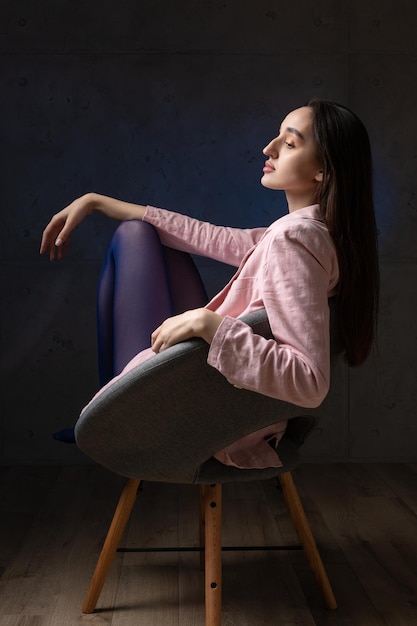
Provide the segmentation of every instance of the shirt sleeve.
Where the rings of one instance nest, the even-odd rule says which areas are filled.
[[[219,327],[210,348],[208,362],[217,369],[235,386],[258,392],[303,407],[317,407],[328,393],[330,378],[330,351],[328,298],[330,276],[335,273],[331,263],[334,257],[329,238],[324,238],[312,229],[306,229],[298,225],[296,229],[285,231],[272,239],[263,269],[263,299],[274,338],[269,340],[253,333],[252,329],[241,320],[226,316]]]
[[[171,211],[148,206],[143,219],[155,227],[163,244],[169,247],[190,253],[208,257],[236,267],[240,264],[247,251],[257,243],[267,228],[242,229],[215,225]]]

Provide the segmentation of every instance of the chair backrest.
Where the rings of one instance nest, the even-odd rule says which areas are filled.
[[[77,422],[75,432],[78,445],[89,456],[111,470],[128,477],[159,481],[192,483],[201,480],[207,482],[200,470],[214,453],[247,434],[278,421],[306,414],[315,415],[318,410],[307,410],[254,392],[235,388],[215,369],[207,364],[208,346],[202,339],[192,339],[173,346],[136,367],[118,380],[89,405]],[[244,318],[257,334],[272,337],[265,310],[260,310]],[[311,427],[311,418],[307,429]]]

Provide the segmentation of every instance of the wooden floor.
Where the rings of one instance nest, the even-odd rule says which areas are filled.
[[[204,621],[203,575],[199,569],[199,557],[197,552],[118,553],[94,615],[82,615],[80,607],[124,479],[95,466],[6,468],[0,469],[0,626],[69,626],[83,624],[121,626],[202,626]],[[223,626],[378,626],[417,626],[417,465],[304,465],[293,473],[339,604],[338,611],[326,611],[323,607],[302,552],[237,551],[223,553]],[[145,483],[138,499],[124,543],[130,547],[198,546],[198,491],[197,487]],[[224,486],[224,545],[273,545],[281,542],[295,543],[294,533],[274,481]]]

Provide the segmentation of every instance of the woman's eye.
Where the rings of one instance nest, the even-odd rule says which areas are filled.
[[[284,144],[289,148],[293,148],[295,147],[294,144],[292,144],[286,141],[284,141]]]

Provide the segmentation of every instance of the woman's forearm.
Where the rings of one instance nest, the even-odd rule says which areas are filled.
[[[45,229],[43,233],[40,251],[42,253],[49,251],[50,260],[61,259],[68,247],[70,235],[75,228],[87,217],[94,212],[98,212],[108,217],[121,221],[132,219],[137,219],[141,220],[145,214],[146,210],[146,206],[129,203],[95,193],[87,193],[74,201],[65,208],[54,215]]]
[[[96,211],[116,220],[121,221],[132,219],[142,219],[146,211],[146,206],[123,201],[96,193],[87,193],[83,198],[85,205],[89,209],[89,213]]]

